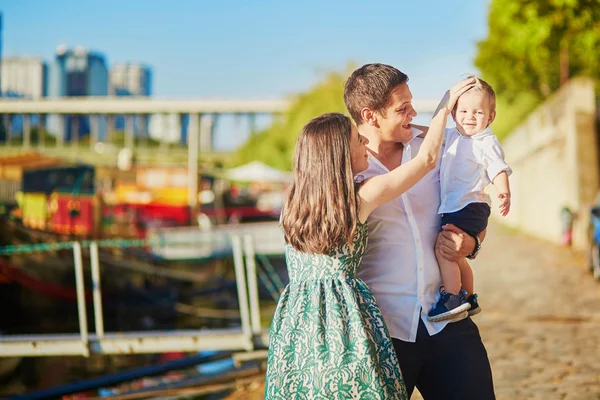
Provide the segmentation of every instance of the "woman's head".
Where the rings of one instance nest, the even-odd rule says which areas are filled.
[[[299,251],[327,254],[334,248],[351,240],[356,227],[357,215],[357,202],[354,184],[354,175],[368,167],[366,148],[366,139],[360,136],[348,117],[341,114],[331,113],[314,118],[305,125],[296,143],[294,158],[294,177],[288,195],[282,219],[282,224],[287,242]]]
[[[294,156],[294,172],[317,173],[326,175],[339,174],[340,170],[350,168],[349,172],[353,175],[367,168],[366,138],[359,134],[356,128],[347,116],[337,113],[328,113],[314,118],[305,125],[297,141]]]

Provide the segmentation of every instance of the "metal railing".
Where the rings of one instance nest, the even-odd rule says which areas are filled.
[[[71,249],[73,253],[79,332],[75,334],[16,335],[0,336],[0,357],[31,356],[58,356],[102,354],[162,353],[175,351],[192,352],[206,350],[249,350],[268,347],[268,329],[263,329],[261,322],[256,260],[257,255],[283,254],[283,235],[276,223],[257,223],[216,229],[209,232],[200,232],[197,228],[188,230],[190,234],[176,240],[172,239],[188,228],[178,231],[172,229],[157,238],[141,241],[114,240],[55,243],[0,247],[0,254],[14,254]],[[119,332],[105,332],[102,300],[99,247],[133,247],[142,244],[146,246],[166,246],[171,243],[180,244],[184,242],[196,246],[216,238],[216,243],[223,244],[223,235],[227,235],[227,242],[230,246],[234,264],[239,305],[240,327],[219,329]],[[91,334],[88,327],[82,248],[89,248],[93,313],[95,329]]]

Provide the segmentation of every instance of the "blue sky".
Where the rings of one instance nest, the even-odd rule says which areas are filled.
[[[142,62],[152,66],[154,74],[154,94],[159,97],[274,98],[305,90],[318,81],[324,70],[343,70],[348,63],[384,62],[395,66],[409,75],[411,89],[415,98],[426,99],[437,98],[464,73],[477,72],[471,63],[476,51],[476,41],[485,37],[487,30],[487,0],[403,0],[370,2],[360,1],[294,1],[112,0],[92,1],[70,0],[4,0],[0,8],[4,15],[3,52],[5,56],[36,55],[50,61],[58,44],[82,45],[105,54],[109,66],[118,62]],[[231,139],[238,144],[244,135],[236,134]]]

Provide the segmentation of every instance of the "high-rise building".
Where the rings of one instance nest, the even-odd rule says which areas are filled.
[[[119,64],[112,67],[110,73],[110,86],[109,94],[119,96],[150,96],[152,93],[152,73],[150,68],[146,65],[129,63]]]
[[[150,96],[152,93],[152,72],[149,66],[136,63],[124,63],[113,66],[110,71],[109,84],[109,94],[115,96]],[[133,121],[134,135],[138,136],[142,133],[147,134],[149,126],[149,117],[145,116],[135,116]],[[115,119],[115,130],[125,130],[125,117],[119,114]]]
[[[0,12],[0,67],[2,64],[3,58],[2,53],[3,33],[3,15],[1,11]],[[2,85],[2,79],[0,75],[0,88]],[[2,95],[2,90],[0,90],[0,98]]]
[[[47,66],[40,58],[34,57],[12,57],[3,59],[0,69],[0,74],[1,90],[5,96],[38,99],[45,96],[47,87],[46,83],[47,71]]]
[[[91,52],[84,47],[79,46],[71,49],[61,45],[57,49],[54,62],[50,64],[48,76],[48,97],[104,96],[108,96],[108,72],[104,56],[99,53]],[[70,116],[65,118],[65,141],[71,140],[73,130],[77,133],[79,137],[89,134],[90,130],[89,117],[85,116]],[[48,130],[53,133],[62,128],[57,116],[48,116]],[[106,122],[101,119],[99,128],[101,137],[106,130]]]
[[[4,58],[0,67],[0,91],[5,97],[37,99],[45,96],[47,87],[47,66],[40,58],[34,57],[11,57],[9,58]],[[9,118],[11,131],[11,135],[21,135],[23,128],[24,120],[22,115],[11,115]],[[38,120],[38,116],[33,116],[31,122],[37,124]]]
[[[2,64],[2,49],[3,29],[3,15],[1,11],[0,12],[0,67]],[[5,141],[6,139],[6,135],[4,123],[4,115],[0,113],[0,141]],[[3,95],[2,88],[1,90],[2,84],[2,78],[0,73],[0,97],[4,96]]]

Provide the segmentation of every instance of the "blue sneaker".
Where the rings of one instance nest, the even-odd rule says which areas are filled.
[[[477,299],[478,295],[474,293],[468,297],[467,300],[471,307],[468,311],[468,316],[473,316],[481,312],[481,308],[478,303]]]
[[[465,298],[465,291],[461,290],[458,295],[456,295],[446,292],[442,287],[440,290],[440,298],[436,304],[428,314],[428,320],[434,322],[447,320],[451,320],[454,322],[466,318],[468,315],[468,311],[471,306]]]

